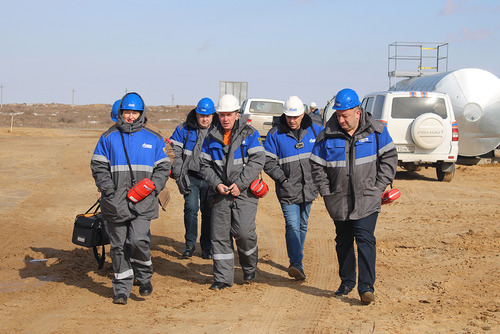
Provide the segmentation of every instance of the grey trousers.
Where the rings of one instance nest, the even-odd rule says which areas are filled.
[[[234,282],[234,260],[233,237],[235,241],[238,249],[240,264],[245,274],[256,272],[258,256],[257,239],[255,218],[257,211],[257,203],[252,203],[246,199],[236,198],[232,196],[217,195],[212,208],[211,232],[213,259],[214,282],[222,282],[232,286]]]
[[[140,284],[148,283],[151,279],[153,272],[153,268],[150,253],[150,243],[151,239],[150,228],[150,221],[140,218],[122,223],[108,223],[108,229],[110,240],[112,264],[115,278],[112,279],[114,295],[123,294],[129,298],[135,276]]]

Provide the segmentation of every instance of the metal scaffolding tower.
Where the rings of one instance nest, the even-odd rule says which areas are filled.
[[[389,87],[397,85],[396,78],[408,78],[443,73],[448,71],[448,43],[412,42],[394,42],[388,46],[388,65]]]

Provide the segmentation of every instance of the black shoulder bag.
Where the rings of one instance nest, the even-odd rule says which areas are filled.
[[[98,263],[98,269],[102,269],[105,261],[105,245],[110,243],[106,224],[98,210],[100,206],[100,198],[83,214],[78,214],[75,219],[72,240],[74,244],[89,248],[93,248],[94,257],[95,257]],[[102,246],[101,254],[100,256],[97,247]],[[94,207],[95,207],[94,213],[89,213]]]

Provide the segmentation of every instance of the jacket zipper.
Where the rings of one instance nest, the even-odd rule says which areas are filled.
[[[349,172],[348,176],[349,182],[349,193],[350,201],[348,209],[348,218],[350,214],[354,210],[355,206],[354,186],[353,182],[354,162],[353,164],[354,158],[354,144],[355,142],[354,137],[350,137],[349,146],[349,169],[348,167]]]

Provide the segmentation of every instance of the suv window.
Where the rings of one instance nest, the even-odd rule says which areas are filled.
[[[366,109],[366,105],[368,97],[367,99],[366,97],[362,100],[361,105],[361,106],[365,111]]]
[[[433,113],[438,115],[442,118],[446,120],[447,116],[444,98],[423,98],[401,97],[395,97],[392,102],[392,107],[391,118],[409,118],[413,119],[425,113]]]
[[[373,104],[374,98],[375,97],[367,97],[363,102],[361,106],[363,109],[370,113],[372,113],[372,111],[371,109]]]
[[[385,99],[385,96],[383,95],[377,95],[375,100],[375,104],[373,112],[373,118],[378,120],[382,119],[382,112]]]
[[[250,105],[249,111],[252,113],[267,114],[281,114],[283,109],[283,105],[282,103],[274,102],[252,101]]]
[[[242,105],[241,104],[240,111],[238,112],[243,113],[244,110],[247,102],[247,100],[245,100]]]

